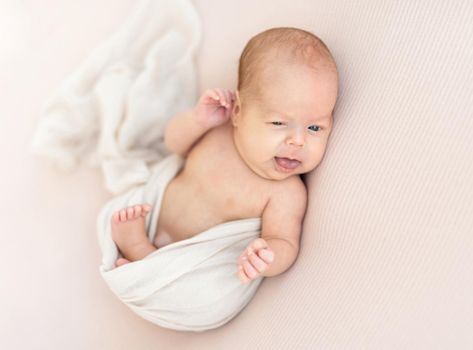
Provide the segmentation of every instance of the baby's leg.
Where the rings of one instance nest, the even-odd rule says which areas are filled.
[[[111,218],[112,232],[112,238],[118,247],[125,259],[118,259],[116,265],[120,266],[128,262],[133,261],[140,260],[156,250],[157,248],[148,240],[145,228],[145,216],[149,213],[151,206],[147,204],[143,204],[125,208],[114,213]]]

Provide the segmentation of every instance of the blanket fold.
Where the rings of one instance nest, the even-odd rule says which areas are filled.
[[[264,277],[260,277],[247,284],[242,284],[237,276],[239,256],[250,242],[260,236],[261,228],[261,218],[242,219],[219,224],[190,238],[164,246],[140,260],[115,268],[114,263],[121,256],[111,236],[111,217],[114,212],[128,206],[149,202],[153,207],[145,222],[149,241],[154,241],[163,195],[167,186],[183,166],[184,160],[178,155],[172,154],[153,167],[151,176],[146,184],[133,189],[107,202],[99,214],[97,222],[97,231],[99,235],[99,242],[103,255],[100,271],[103,277],[115,295],[140,316],[160,326],[176,330],[201,331],[218,327],[229,321],[235,316],[249,303]]]

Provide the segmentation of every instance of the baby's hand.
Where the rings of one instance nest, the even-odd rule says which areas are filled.
[[[232,91],[219,89],[214,89],[206,90],[199,100],[194,110],[195,112],[196,121],[205,128],[212,128],[225,123],[229,120],[233,107],[233,103],[235,99],[235,95]]]
[[[238,275],[242,283],[245,284],[258,277],[267,269],[274,260],[274,253],[263,238],[259,238],[250,242],[249,244],[239,259],[239,268]]]

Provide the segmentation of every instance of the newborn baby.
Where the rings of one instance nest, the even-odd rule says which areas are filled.
[[[168,185],[164,193],[154,242],[150,242],[145,232],[145,218],[152,207],[146,203],[124,208],[114,213],[111,219],[112,237],[123,257],[115,262],[117,267],[141,259],[165,245],[189,238],[221,223],[239,219],[262,217],[261,237],[250,243],[239,258],[237,275],[244,284],[260,276],[275,276],[287,270],[297,258],[302,225],[307,203],[307,191],[300,175],[311,171],[322,161],[333,123],[333,113],[338,91],[338,76],[335,62],[329,50],[321,40],[309,32],[294,28],[273,28],[258,34],[247,43],[240,57],[238,73],[238,87],[235,92],[223,89],[210,89],[204,92],[193,109],[178,114],[169,121],[165,133],[165,146],[185,159],[184,166]]]

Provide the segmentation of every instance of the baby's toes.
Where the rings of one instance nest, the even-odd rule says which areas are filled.
[[[119,217],[121,222],[123,222],[127,220],[127,216],[126,209],[123,209],[119,211]]]
[[[146,215],[150,212],[151,208],[152,207],[148,204],[143,204],[140,206],[141,210],[141,215],[142,217],[146,217]]]
[[[133,207],[130,207],[126,208],[127,215],[127,219],[130,220],[134,219],[134,211]]]
[[[141,216],[142,211],[142,207],[140,205],[136,205],[135,207],[134,205],[134,217],[135,219]]]
[[[115,212],[112,216],[112,221],[115,223],[119,223],[120,221],[120,216],[119,212]]]

